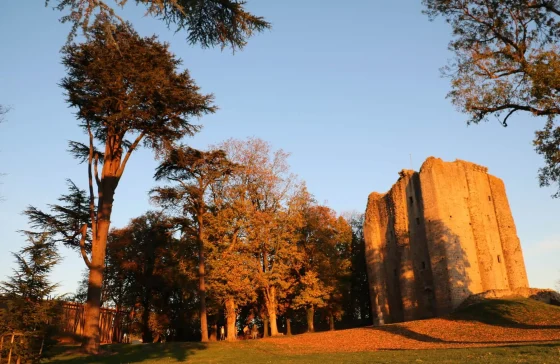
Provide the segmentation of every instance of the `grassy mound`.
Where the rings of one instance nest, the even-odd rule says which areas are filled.
[[[560,328],[560,306],[555,306],[531,299],[525,298],[512,298],[510,299],[487,299],[469,306],[461,309],[450,315],[449,319],[460,320],[477,321],[492,325],[498,325],[506,327],[519,328]]]

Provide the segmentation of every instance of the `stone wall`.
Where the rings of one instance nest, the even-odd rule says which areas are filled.
[[[380,312],[385,322],[398,322],[424,318],[447,313],[457,307],[470,295],[489,290],[522,288],[528,286],[521,248],[507,199],[503,182],[487,173],[487,168],[465,161],[445,162],[440,159],[429,157],[418,172],[403,169],[398,180],[386,194],[373,193],[369,196],[364,223],[367,262],[373,313]]]

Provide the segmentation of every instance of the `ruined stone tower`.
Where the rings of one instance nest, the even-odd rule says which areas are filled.
[[[364,225],[367,264],[373,315],[381,312],[385,322],[397,322],[425,318],[449,313],[470,295],[494,289],[513,289],[528,286],[522,251],[502,180],[487,173],[487,168],[465,161],[446,162],[430,156],[424,163],[419,172],[403,169],[398,180],[386,194],[373,193],[369,196]]]

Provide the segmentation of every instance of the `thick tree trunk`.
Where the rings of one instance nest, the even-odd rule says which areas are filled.
[[[112,159],[107,157],[103,166],[101,185],[98,191],[99,193],[98,200],[97,221],[92,221],[92,225],[96,227],[94,235],[92,239],[92,249],[89,270],[88,290],[85,310],[84,315],[84,341],[82,347],[84,351],[90,354],[96,354],[99,352],[100,338],[100,329],[99,324],[102,293],[103,274],[105,263],[107,240],[110,228],[110,221],[114,199],[114,195],[119,181],[118,172],[120,164],[120,154]],[[110,154],[106,145],[106,157]]]
[[[142,315],[142,342],[145,343],[150,343],[153,341],[153,337],[149,324],[149,304],[145,302],[144,301],[144,305]]]
[[[218,331],[218,327],[216,322],[212,322],[210,326],[209,337],[209,341],[213,341],[211,342],[217,341],[218,337],[217,336]]]
[[[203,220],[202,213],[199,209],[197,218],[198,222],[198,229],[199,251],[199,287],[200,309],[201,340],[203,342],[209,342],[208,335],[207,312],[206,307],[206,299],[205,276],[205,257],[203,237]]]
[[[264,319],[263,320],[263,338],[269,337],[269,320],[268,315],[265,315]]]
[[[85,352],[91,354],[97,354],[99,350],[100,340],[100,329],[99,325],[100,315],[103,275],[106,249],[107,237],[110,225],[109,221],[100,221],[98,225],[98,238],[92,250],[91,266],[89,273],[87,298],[84,315],[85,322],[84,326],[84,342],[82,346]]]
[[[330,331],[335,331],[334,318],[334,317],[331,311],[329,311],[329,317]]]
[[[278,336],[277,319],[277,311],[276,292],[276,288],[271,286],[268,290],[266,300],[267,310],[270,328],[270,332],[271,336]]]
[[[144,296],[142,302],[143,307],[142,318],[142,339],[143,343],[150,343],[154,341],[154,337],[149,324],[150,313],[150,309],[153,291],[152,286],[153,273],[155,262],[154,263],[155,255],[155,242],[152,242],[146,256],[145,265],[144,281],[145,289]]]
[[[276,336],[278,335],[277,320],[277,315],[275,311],[271,313],[270,312],[269,318],[270,322],[270,326],[271,336]]]
[[[313,307],[312,305],[307,308],[307,324],[308,330],[306,331],[311,333],[314,332],[314,305]]]
[[[237,338],[236,319],[237,315],[235,302],[233,298],[228,298],[225,303],[226,315],[227,341],[235,341]]]
[[[287,336],[291,336],[292,335],[291,328],[291,319],[289,318],[286,319],[287,330],[286,334]]]

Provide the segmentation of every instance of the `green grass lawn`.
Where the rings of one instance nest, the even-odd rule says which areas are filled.
[[[103,346],[103,354],[96,357],[88,357],[78,354],[78,347],[60,346],[54,348],[55,354],[47,363],[60,364],[97,363],[101,364],[148,363],[243,363],[251,364],[264,363],[460,363],[543,363],[555,364],[560,363],[560,341],[552,343],[532,343],[541,340],[539,333],[560,331],[560,308],[528,299],[517,298],[513,299],[488,300],[463,309],[448,317],[453,321],[481,322],[481,328],[476,334],[488,336],[489,342],[496,339],[493,335],[482,332],[487,325],[504,330],[523,329],[535,334],[523,344],[497,347],[449,349],[409,350],[362,351],[354,352],[337,352],[336,348],[360,342],[360,333],[352,330],[341,331],[335,340],[327,341],[325,337],[326,333],[300,335],[294,336],[296,347],[287,337],[271,340],[249,340],[232,343],[224,342],[216,342],[207,344],[195,343],[176,343],[129,345],[123,344]],[[446,323],[444,330],[453,330],[446,321],[434,320],[433,325]],[[309,342],[318,340],[321,345],[309,349]],[[329,349],[327,353],[309,353],[323,349]],[[381,341],[382,347],[391,347],[387,341]],[[421,341],[425,335],[418,335],[415,339]],[[298,351],[297,347],[306,349],[304,353]],[[388,334],[381,330],[378,335]]]
[[[249,341],[236,343],[212,343],[205,345],[197,343],[180,343],[133,345],[109,345],[104,347],[105,353],[98,357],[87,357],[72,353],[73,349],[59,347],[59,354],[47,362],[55,364],[104,363],[195,363],[345,363],[548,363],[552,364],[560,363],[560,343],[486,348],[423,350],[401,350],[347,353],[309,354],[290,353],[268,342]]]

